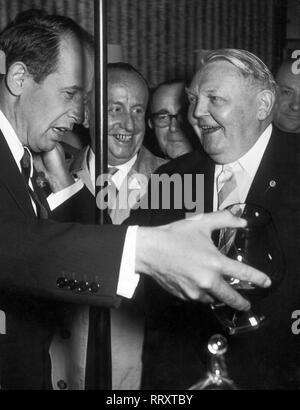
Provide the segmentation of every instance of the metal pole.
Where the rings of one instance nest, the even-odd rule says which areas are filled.
[[[106,0],[94,0],[94,26],[95,48],[95,154],[96,158],[95,163],[95,169],[96,177],[107,172],[107,77],[106,73],[107,59],[107,28],[106,24],[107,16],[107,8]],[[108,308],[100,308],[90,307],[88,352],[86,375],[86,389],[111,389],[111,353],[110,330],[110,313]],[[96,211],[95,217],[96,223],[105,224],[105,211],[95,207]]]

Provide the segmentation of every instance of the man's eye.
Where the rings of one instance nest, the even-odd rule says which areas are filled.
[[[145,114],[145,110],[144,109],[139,107],[140,108],[136,108],[134,109],[134,113],[140,115],[144,115]]]
[[[121,107],[119,106],[110,106],[109,108],[109,112],[113,114],[117,114],[121,112]]]
[[[292,95],[292,91],[287,89],[284,89],[280,90],[281,94],[287,96],[291,96]]]
[[[188,100],[190,104],[195,104],[197,101],[197,97],[191,94],[186,95],[188,96]]]
[[[208,97],[210,102],[215,105],[219,105],[223,104],[224,100],[224,99],[219,96],[213,95],[209,95]]]
[[[156,117],[160,120],[166,120],[168,118],[168,114],[160,114]]]
[[[72,100],[75,96],[76,93],[73,91],[66,91],[65,94],[67,99]]]

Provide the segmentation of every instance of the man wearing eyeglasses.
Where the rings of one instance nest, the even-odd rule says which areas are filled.
[[[148,124],[153,131],[162,154],[168,159],[174,159],[193,150],[192,143],[189,137],[193,135],[193,130],[189,125],[187,119],[187,110],[188,102],[184,90],[185,82],[178,80],[161,83],[152,93],[150,101],[150,108],[151,112]]]

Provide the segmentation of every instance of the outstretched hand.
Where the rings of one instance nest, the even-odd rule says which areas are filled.
[[[220,211],[212,213],[199,214],[188,219],[155,228],[138,228],[136,261],[137,271],[148,274],[166,290],[183,299],[199,300],[205,303],[211,303],[216,299],[238,310],[246,310],[250,309],[250,303],[231,287],[226,280],[233,277],[244,281],[248,281],[260,287],[268,287],[271,283],[270,279],[263,273],[245,264],[232,260],[220,253],[211,240],[211,234],[214,230],[226,227],[246,227],[246,221],[233,215],[228,211]]]

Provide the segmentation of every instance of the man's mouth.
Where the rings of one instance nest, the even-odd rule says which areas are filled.
[[[67,127],[53,127],[53,130],[58,134],[62,134],[66,132],[71,131],[71,128]]]
[[[291,114],[287,114],[287,117],[292,120],[297,121],[298,119],[298,121],[300,120],[300,116],[299,114],[297,115]]]
[[[222,128],[221,126],[215,126],[203,125],[198,126],[200,127],[203,133],[208,134],[212,133]]]
[[[122,142],[130,142],[133,138],[133,134],[113,134],[115,135],[111,135],[111,137],[115,138],[117,141]]]

